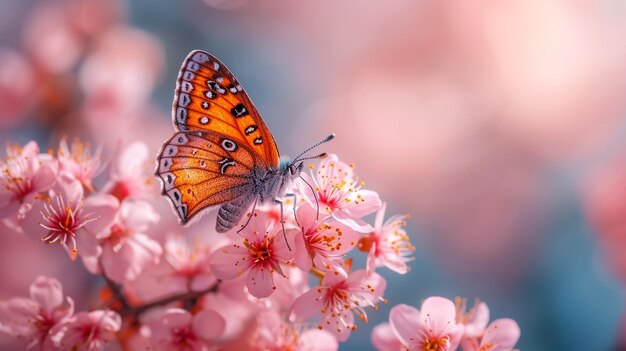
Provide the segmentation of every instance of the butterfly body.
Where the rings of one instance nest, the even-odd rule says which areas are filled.
[[[173,124],[177,130],[172,137],[165,142],[157,158],[158,164],[155,172],[161,181],[163,194],[167,196],[178,214],[181,223],[185,223],[206,208],[219,207],[216,228],[218,232],[226,232],[237,224],[251,205],[270,202],[285,195],[285,191],[295,178],[299,177],[303,166],[302,162],[281,161],[274,138],[250,99],[232,73],[218,59],[203,51],[197,50],[191,52],[184,61],[178,76],[172,111]]]
[[[250,172],[249,186],[241,197],[221,206],[218,213],[216,228],[218,232],[225,232],[229,230],[237,224],[247,209],[252,205],[268,203],[283,196],[295,178],[299,177],[302,169],[302,162],[298,166],[292,165],[288,165],[285,167],[271,168],[257,167]]]

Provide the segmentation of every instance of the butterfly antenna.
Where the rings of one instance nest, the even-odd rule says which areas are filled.
[[[297,160],[299,161],[303,161],[311,159],[322,158],[323,158],[329,155],[326,153],[321,153],[321,154],[314,156],[307,157],[299,159]]]
[[[292,162],[292,164],[295,164],[296,162],[304,160],[299,158],[303,156],[303,155],[322,144],[332,140],[335,136],[334,132],[324,139],[319,142],[308,148],[296,157]],[[314,158],[321,157],[319,156],[315,156],[317,157],[312,157]]]
[[[319,220],[319,204],[316,192],[315,191],[311,184],[308,182],[307,182],[305,178],[301,176],[298,177],[303,180],[309,187],[311,189],[315,199],[316,204],[317,212],[316,220]]]

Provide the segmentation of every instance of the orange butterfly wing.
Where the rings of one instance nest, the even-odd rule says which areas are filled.
[[[185,223],[204,208],[234,200],[250,192],[251,183],[250,178],[251,171],[259,161],[258,157],[245,145],[240,144],[233,139],[213,132],[178,132],[165,143],[159,154],[156,174],[160,177],[163,187],[163,194],[168,196],[176,209],[183,223]]]
[[[245,145],[258,156],[259,160],[265,163],[265,167],[277,167],[279,163],[279,153],[274,138],[242,86],[222,62],[208,53],[200,50],[195,50],[190,53],[184,61],[180,70],[174,97],[172,113],[174,126],[181,131],[211,131],[228,137],[240,145]]]

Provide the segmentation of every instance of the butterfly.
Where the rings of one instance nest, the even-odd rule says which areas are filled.
[[[163,195],[168,198],[178,214],[181,223],[185,224],[205,209],[219,207],[215,229],[221,233],[229,231],[238,223],[250,206],[256,207],[257,203],[278,202],[281,206],[282,217],[282,203],[280,199],[294,180],[299,177],[303,167],[303,160],[324,156],[325,154],[302,158],[306,152],[333,138],[334,133],[308,149],[293,160],[281,160],[276,143],[270,131],[242,86],[221,61],[205,51],[195,50],[190,53],[183,62],[178,75],[172,108],[172,118],[176,132],[164,143],[157,157],[156,174],[161,181]]]

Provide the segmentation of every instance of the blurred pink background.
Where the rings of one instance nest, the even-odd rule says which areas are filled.
[[[356,165],[356,173],[389,204],[391,211],[411,213],[409,229],[417,249],[411,275],[389,278],[389,304],[408,303],[416,306],[429,295],[478,297],[488,302],[495,316],[516,318],[523,332],[518,348],[529,350],[617,350],[623,309],[622,288],[626,280],[626,175],[626,119],[626,3],[615,1],[485,1],[463,2],[421,1],[314,1],[191,0],[169,3],[144,0],[99,2],[86,0],[21,1],[11,0],[0,3],[0,135],[4,143],[34,140],[55,149],[61,135],[76,136],[104,146],[109,156],[134,139],[146,142],[155,155],[162,142],[173,130],[169,113],[178,67],[190,49],[203,49],[216,55],[238,76],[272,130],[283,153],[294,155],[333,131],[338,137],[324,149]],[[3,230],[0,299],[24,293],[35,275],[44,273],[58,276],[70,294],[81,295],[98,282],[60,254]],[[388,316],[384,308],[341,349],[369,348],[369,329]]]

